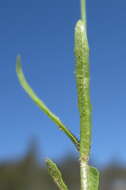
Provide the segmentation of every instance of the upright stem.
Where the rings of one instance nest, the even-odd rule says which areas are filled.
[[[81,21],[82,19],[85,23],[86,19],[86,0],[81,0]]]
[[[90,151],[91,137],[91,113],[90,94],[90,81],[89,62],[89,51],[87,35],[86,24],[86,0],[81,0],[81,20],[78,21],[75,28],[75,46],[76,66],[76,79],[78,95],[78,106],[80,114],[80,165],[81,185],[81,190],[89,190],[89,183],[88,179],[89,175],[89,168],[88,163]]]

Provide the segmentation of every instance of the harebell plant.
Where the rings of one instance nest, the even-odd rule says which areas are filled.
[[[91,130],[92,126],[91,117],[92,107],[90,101],[90,81],[89,48],[87,36],[87,32],[86,11],[86,0],[81,0],[81,17],[79,21],[77,21],[75,28],[75,39],[74,44],[75,42],[74,50],[76,65],[75,71],[76,79],[76,83],[78,98],[78,108],[80,115],[80,140],[76,138],[76,137],[52,111],[48,108],[45,104],[36,94],[29,85],[24,76],[22,69],[21,63],[21,59],[19,55],[17,56],[16,65],[16,70],[19,81],[21,85],[29,96],[44,113],[56,124],[59,129],[61,129],[74,144],[76,148],[79,153],[80,169],[80,178],[81,190],[98,190],[99,180],[99,173],[97,169],[89,165],[90,150],[91,144]],[[69,190],[63,179],[60,171],[56,164],[52,160],[48,159],[46,161],[49,173],[52,177],[55,183],[56,183],[60,190]]]

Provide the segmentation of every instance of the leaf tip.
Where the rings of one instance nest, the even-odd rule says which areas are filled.
[[[18,73],[21,68],[21,57],[19,53],[16,58],[16,72]]]

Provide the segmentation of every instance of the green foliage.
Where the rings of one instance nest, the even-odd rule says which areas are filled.
[[[62,175],[56,164],[51,160],[49,159],[47,159],[46,162],[48,169],[48,171],[50,175],[53,179],[55,183],[56,183],[60,190],[68,190],[68,189],[62,178]]]
[[[80,142],[73,134],[49,108],[45,105],[43,101],[39,99],[35,93],[29,85],[24,76],[21,65],[21,61],[20,56],[17,56],[16,66],[16,70],[19,81],[21,85],[29,96],[44,113],[61,129],[75,145],[78,151],[80,151],[80,172],[81,190],[98,190],[99,178],[99,172],[94,168],[88,165],[89,158],[90,154],[91,140],[91,114],[90,91],[90,80],[89,57],[89,49],[87,36],[86,15],[86,5],[85,0],[81,0],[81,20],[78,21],[75,28],[75,46],[76,68],[76,83],[78,95],[78,106],[80,114]],[[55,182],[59,188],[61,190],[68,190],[68,188],[67,187],[63,181],[62,176],[60,172],[55,163],[54,163],[50,160],[46,160],[49,172]]]
[[[53,120],[53,121],[59,128],[61,130],[67,135],[74,144],[79,151],[79,142],[77,138],[72,134],[70,130],[68,130],[65,126],[55,114],[51,112],[51,110],[45,105],[43,101],[39,99],[28,83],[26,80],[22,70],[21,61],[21,60],[20,56],[17,56],[16,65],[16,70],[19,81],[21,85],[25,91],[36,104],[49,118]]]
[[[99,171],[95,168],[90,166],[88,167],[89,169],[88,176],[88,180],[89,188],[87,189],[92,190],[98,190],[99,184]]]
[[[81,20],[79,20],[76,25],[75,30],[75,46],[76,66],[76,80],[78,95],[78,106],[80,114],[80,149],[81,157],[83,157],[83,160],[88,161],[88,157],[90,149],[91,137],[91,113],[90,94],[90,84],[89,65],[89,50],[87,38],[86,33],[85,23]]]

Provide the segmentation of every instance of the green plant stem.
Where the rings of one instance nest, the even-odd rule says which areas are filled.
[[[88,163],[90,150],[91,140],[91,114],[90,93],[90,82],[89,61],[89,49],[87,36],[86,17],[86,0],[81,0],[81,20],[78,21],[75,28],[75,46],[76,66],[76,80],[78,95],[78,106],[80,114],[80,166],[81,186],[81,190],[89,190],[89,168]]]
[[[86,19],[86,0],[81,0],[81,21],[82,19],[85,23]]]

